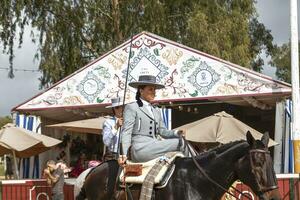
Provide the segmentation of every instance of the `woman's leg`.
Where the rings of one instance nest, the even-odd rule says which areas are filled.
[[[159,140],[155,140],[145,144],[140,148],[135,148],[133,145],[132,150],[132,154],[133,158],[132,158],[134,162],[145,162],[156,158],[160,156],[164,155],[168,152],[177,151],[181,151],[182,149],[182,143],[181,143],[179,138],[173,138],[171,139]]]

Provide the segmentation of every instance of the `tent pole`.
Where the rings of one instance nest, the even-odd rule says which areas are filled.
[[[300,159],[299,161],[300,152],[299,147],[300,149],[300,117],[299,112],[300,108],[299,93],[299,65],[298,34],[298,21],[297,0],[290,0],[290,11],[291,33],[291,72],[292,94],[292,135],[294,150],[294,173],[300,173]]]
[[[15,167],[16,179],[19,179],[19,173],[17,165],[16,156],[14,149],[12,152],[13,152],[14,162]]]

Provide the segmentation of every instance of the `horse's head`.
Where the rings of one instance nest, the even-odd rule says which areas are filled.
[[[275,192],[278,187],[277,184],[276,175],[273,168],[273,164],[272,159],[268,150],[269,135],[266,133],[262,136],[261,140],[255,140],[249,131],[247,133],[247,141],[249,145],[249,149],[245,156],[239,159],[236,168],[237,174],[239,179],[253,190],[259,198],[264,200],[271,199],[280,199],[278,192]]]

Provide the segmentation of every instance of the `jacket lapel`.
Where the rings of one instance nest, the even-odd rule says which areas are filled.
[[[151,119],[154,120],[152,116],[149,112],[147,108],[143,105],[143,106],[138,108],[147,116]],[[154,113],[153,114],[154,116]]]
[[[160,118],[159,114],[160,115],[159,109],[158,111],[157,107],[153,107],[153,114],[156,121]]]

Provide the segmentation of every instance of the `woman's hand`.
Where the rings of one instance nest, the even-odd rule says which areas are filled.
[[[117,120],[117,126],[120,127],[123,125],[123,117],[119,118]]]
[[[185,137],[186,135],[186,131],[184,130],[178,130],[178,133],[177,131],[178,136]]]
[[[126,164],[127,156],[125,155],[120,155],[118,159],[118,162],[121,167],[124,167]]]
[[[123,125],[123,117],[119,118],[118,117],[115,125],[114,128],[117,129]]]

